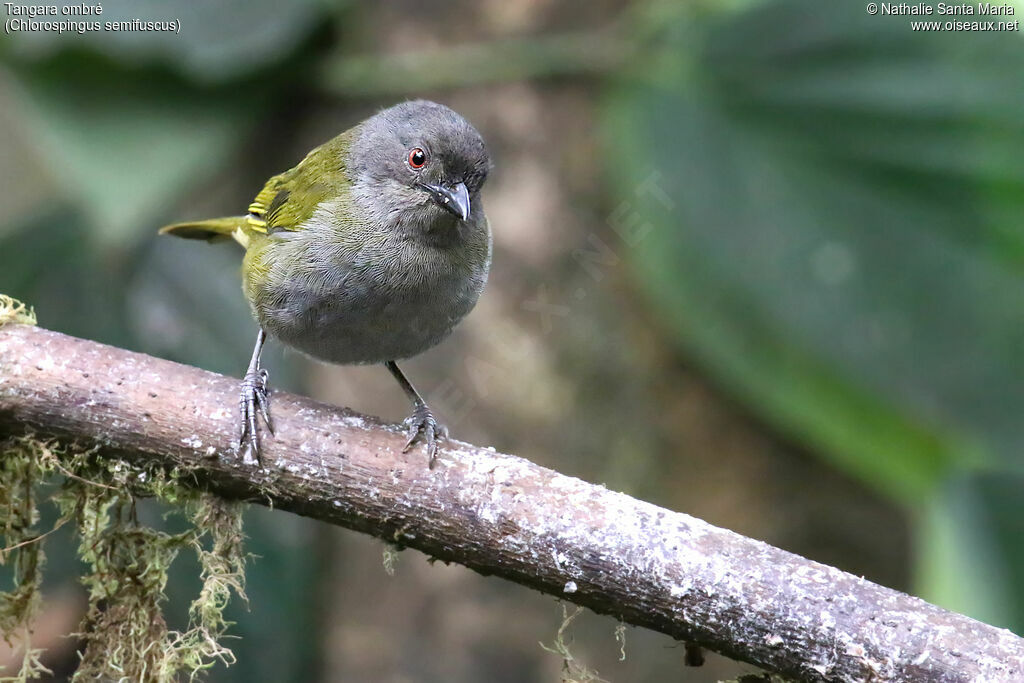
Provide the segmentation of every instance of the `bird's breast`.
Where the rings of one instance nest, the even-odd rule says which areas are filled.
[[[272,262],[257,287],[245,286],[257,318],[266,331],[294,348],[325,361],[344,364],[381,362],[413,356],[439,343],[474,306],[485,283],[490,262],[490,238],[464,241],[442,248],[390,233],[370,234],[349,244],[297,232],[281,236],[272,246],[278,253],[270,255]]]

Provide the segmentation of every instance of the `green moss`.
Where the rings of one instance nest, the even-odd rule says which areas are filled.
[[[626,661],[626,627],[623,622],[619,622],[614,631],[614,635],[617,643],[619,643],[620,651],[619,661]]]
[[[81,663],[74,680],[113,679],[144,681],[175,681],[183,675],[192,678],[218,662],[233,663],[233,655],[222,643],[230,624],[223,615],[232,593],[244,598],[244,553],[242,549],[241,506],[182,485],[182,473],[154,467],[138,467],[124,460],[100,457],[95,451],[61,452],[54,445],[20,437],[0,444],[0,527],[5,535],[0,560],[13,562],[16,580],[11,591],[0,593],[0,627],[5,638],[25,651],[20,673],[7,680],[28,681],[45,671],[29,639],[29,627],[38,609],[45,534],[37,529],[40,502],[56,503],[61,513],[57,524],[75,523],[79,556],[89,569],[81,578],[89,594],[88,611],[78,634],[82,641]],[[181,550],[195,551],[201,567],[202,588],[190,608],[189,627],[183,631],[169,630],[163,615],[168,571]],[[134,511],[137,499],[154,497],[170,505],[192,523],[188,531],[172,534],[139,524]]]
[[[566,639],[568,629],[574,619],[580,615],[584,608],[579,606],[570,614],[566,603],[560,603],[562,614],[562,621],[556,634],[554,642],[550,645],[539,643],[544,650],[562,657],[562,664],[561,683],[608,683],[604,679],[600,678],[597,672],[588,668],[573,655],[569,648],[571,641]]]
[[[382,560],[385,573],[390,577],[394,577],[401,548],[393,544],[385,543],[383,547],[383,551]]]
[[[19,675],[6,680],[27,681],[49,672],[39,661],[40,651],[32,647],[30,625],[39,609],[42,570],[45,560],[41,541],[42,535],[37,527],[39,519],[36,503],[36,484],[50,475],[51,471],[46,446],[32,441],[22,440],[0,449],[0,526],[4,538],[3,549],[0,553],[0,563],[13,565],[14,584],[10,591],[0,592],[0,631],[8,644],[22,650],[23,657]]]
[[[33,309],[26,307],[26,305],[6,295],[0,294],[0,326],[9,323],[36,325],[36,317]]]

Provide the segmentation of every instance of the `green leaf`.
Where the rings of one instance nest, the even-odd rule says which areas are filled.
[[[221,97],[204,98],[180,82],[148,72],[127,72],[109,69],[84,55],[75,66],[65,59],[18,71],[18,109],[20,124],[26,129],[36,153],[71,205],[83,213],[94,228],[96,237],[110,248],[119,248],[154,229],[157,216],[168,209],[171,199],[224,165],[228,154],[236,147],[262,106]]]
[[[930,601],[989,623],[1011,629],[1018,633],[1024,632],[1024,549],[1019,542],[1024,536],[1024,522],[1020,515],[1020,492],[1024,486],[1024,480],[1017,477],[982,475],[955,477],[943,485],[925,508],[918,525],[918,568],[916,582],[918,593]]]
[[[967,466],[1024,470],[1024,425],[1017,414],[1024,403],[1023,328],[1024,156],[1011,151],[1024,148],[1019,75],[1024,69],[1024,45],[1014,33],[948,36],[913,33],[902,17],[869,17],[860,6],[788,0],[696,21],[681,28],[669,19],[651,40],[647,59],[629,71],[644,77],[620,83],[609,103],[605,132],[614,166],[610,175],[622,202],[609,220],[659,315],[687,349],[757,412],[877,488],[902,500],[927,500],[950,472]]]

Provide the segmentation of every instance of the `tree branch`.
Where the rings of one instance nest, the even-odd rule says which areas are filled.
[[[543,468],[519,458],[448,439],[441,450],[437,467],[429,471],[422,447],[402,454],[403,436],[395,426],[279,391],[272,397],[277,436],[264,438],[264,467],[243,464],[231,446],[236,441],[238,380],[30,326],[10,325],[0,328],[0,434],[34,433],[101,447],[101,453],[193,469],[198,483],[228,497],[248,499],[356,530],[528,586],[636,625],[646,627],[776,672],[809,680],[850,681],[1024,681],[1024,641],[1015,635],[684,515]]]

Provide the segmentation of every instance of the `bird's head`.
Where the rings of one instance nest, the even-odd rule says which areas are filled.
[[[449,108],[433,102],[418,100],[402,103],[379,112],[358,127],[351,151],[348,167],[358,200],[371,219],[388,228],[420,230],[434,234],[463,232],[467,225],[479,224],[483,219],[479,193],[491,168],[491,161],[482,137],[464,118]]]

